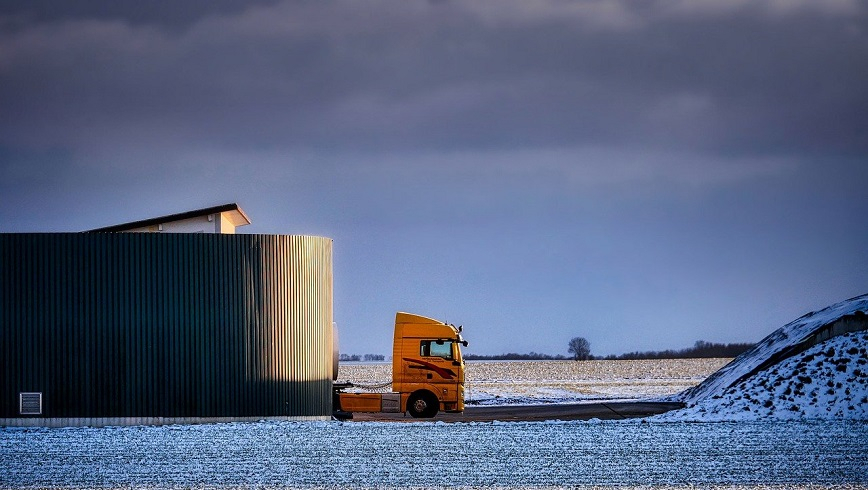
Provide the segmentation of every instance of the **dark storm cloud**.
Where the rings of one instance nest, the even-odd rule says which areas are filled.
[[[609,146],[743,153],[793,153],[822,150],[860,156],[867,150],[868,72],[868,38],[865,3],[834,2],[799,5],[781,11],[752,3],[728,5],[711,2],[705,11],[688,3],[552,2],[291,2],[245,9],[216,4],[212,11],[204,3],[166,9],[170,18],[183,18],[190,26],[179,32],[161,30],[147,23],[149,14],[125,3],[103,9],[99,2],[60,10],[43,9],[23,26],[1,35],[2,143],[88,147],[137,142],[242,148],[339,148],[359,150]]]
[[[231,0],[151,0],[147,1],[125,0],[97,0],[62,2],[50,0],[4,0],[0,5],[0,16],[6,17],[13,25],[40,22],[79,20],[121,21],[135,25],[148,24],[172,27],[183,27],[188,26],[208,16],[234,14],[244,11],[252,6],[273,4],[280,0],[247,0],[243,2]]]
[[[45,2],[41,0],[0,4],[0,231],[76,231],[236,201],[253,217],[250,233],[311,233],[335,238],[336,315],[343,339],[363,352],[379,352],[391,339],[372,337],[371,325],[388,325],[393,310],[403,309],[477,325],[474,344],[482,354],[521,349],[558,353],[572,335],[587,336],[599,353],[685,347],[696,340],[751,341],[808,310],[865,292],[868,128],[868,4],[858,0],[452,1],[395,0],[283,2]]]

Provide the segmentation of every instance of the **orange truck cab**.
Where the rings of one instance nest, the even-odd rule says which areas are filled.
[[[351,383],[335,384],[335,413],[370,412],[387,412],[408,413],[415,418],[432,418],[439,412],[462,412],[464,408],[465,365],[460,347],[468,345],[461,336],[461,328],[429,318],[399,311],[396,315],[393,345],[392,393],[347,393],[342,390],[353,387]]]

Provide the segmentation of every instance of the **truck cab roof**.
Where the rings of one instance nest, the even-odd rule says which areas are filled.
[[[458,339],[459,330],[455,326],[446,324],[440,321],[419,315],[402,312],[396,313],[395,328],[395,338],[403,337],[408,338],[418,337],[452,339]]]

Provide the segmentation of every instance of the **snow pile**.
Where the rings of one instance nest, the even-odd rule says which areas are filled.
[[[655,420],[680,421],[729,421],[763,419],[787,420],[808,418],[815,419],[831,418],[853,420],[868,420],[868,332],[862,331],[838,336],[814,346],[798,355],[788,358],[716,395],[705,398],[688,408],[656,416]]]
[[[678,395],[669,398],[670,401],[679,401],[689,404],[695,403],[708,397],[717,395],[759,368],[780,353],[797,345],[824,327],[848,316],[864,314],[868,311],[868,293],[836,304],[816,312],[809,313],[775,331],[757,344],[754,348],[744,353],[694,388],[689,389]]]

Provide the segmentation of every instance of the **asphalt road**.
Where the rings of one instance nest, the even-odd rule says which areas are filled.
[[[502,406],[467,406],[464,413],[440,413],[432,419],[415,419],[406,414],[394,413],[354,413],[352,421],[433,421],[456,422],[491,421],[533,421],[556,420],[587,420],[595,418],[607,420],[643,417],[662,413],[683,407],[678,403],[642,402],[596,402],[592,403]]]

